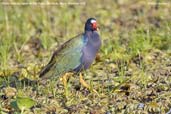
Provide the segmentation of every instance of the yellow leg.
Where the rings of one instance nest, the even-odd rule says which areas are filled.
[[[84,80],[81,73],[80,74],[80,82],[83,86],[91,91],[92,89],[91,88]],[[94,92],[98,94],[98,92],[97,91],[93,89],[93,93]]]
[[[63,83],[65,96],[68,96],[68,91],[67,82],[69,78],[69,77],[73,75],[73,73],[65,73],[62,77],[61,79]]]

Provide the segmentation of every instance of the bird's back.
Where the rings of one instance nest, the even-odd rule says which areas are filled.
[[[66,72],[72,71],[77,67],[80,65],[80,59],[82,55],[82,49],[84,45],[84,35],[82,34],[79,35],[71,39],[66,42],[56,51],[54,53],[50,61],[40,73],[40,77],[45,78],[57,77]]]

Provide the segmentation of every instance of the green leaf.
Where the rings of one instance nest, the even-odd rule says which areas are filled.
[[[25,109],[31,109],[29,108],[33,107],[36,103],[37,102],[32,99],[28,97],[17,97],[15,101],[13,101],[10,103],[11,107],[12,107],[17,111],[21,110],[22,113]]]
[[[32,99],[28,97],[17,97],[16,101],[17,105],[20,110],[28,109],[32,107],[36,104],[36,103],[37,102]]]

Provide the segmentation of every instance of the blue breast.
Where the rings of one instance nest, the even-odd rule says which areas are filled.
[[[93,62],[96,56],[96,54],[98,51],[101,45],[101,41],[97,32],[89,32],[85,34],[83,38],[84,45],[82,50],[82,54],[83,53],[81,58],[80,61],[80,65],[74,70],[77,71],[84,70],[88,69]]]

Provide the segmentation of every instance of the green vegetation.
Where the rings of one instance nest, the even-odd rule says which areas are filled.
[[[114,114],[118,113],[133,114],[141,113],[145,114],[150,113],[165,113],[169,111],[171,107],[171,20],[171,8],[169,0],[165,0],[164,5],[162,0],[141,1],[135,0],[112,0],[114,1],[96,0],[86,1],[86,4],[76,5],[70,5],[66,2],[62,0],[63,5],[28,5],[24,6],[20,5],[0,5],[0,114],[17,113],[31,114],[50,113],[54,112],[63,114],[68,113],[78,113],[82,114],[86,113],[95,114]],[[100,51],[99,56],[89,70],[83,72],[85,80],[99,93],[90,92],[84,88],[79,83],[78,76],[74,75],[68,82],[68,87],[69,95],[65,98],[62,82],[59,80],[47,80],[47,85],[39,84],[29,84],[22,79],[26,78],[33,80],[38,80],[38,74],[41,69],[49,60],[54,50],[70,38],[80,33],[84,30],[84,23],[88,17],[95,17],[99,25],[102,42],[102,46]],[[16,107],[16,102],[20,102],[19,110]],[[26,105],[21,103],[27,101]],[[23,0],[18,0],[19,4]]]

